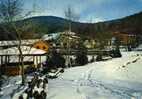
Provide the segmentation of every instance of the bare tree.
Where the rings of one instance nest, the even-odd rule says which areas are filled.
[[[11,35],[14,35],[15,39],[18,41],[17,46],[17,48],[19,52],[19,63],[21,63],[21,71],[22,81],[22,85],[26,84],[25,83],[24,67],[24,56],[22,50],[22,34],[25,33],[26,27],[27,29],[27,24],[23,24],[25,23],[21,24],[24,26],[18,26],[16,22],[18,20],[24,19],[26,17],[30,15],[31,15],[32,11],[27,12],[26,14],[22,15],[23,14],[22,11],[23,11],[22,7],[23,3],[22,0],[0,0],[0,18],[1,23],[6,24],[6,26],[3,26],[3,30],[6,32]],[[12,30],[15,33],[11,33]],[[22,22],[24,22],[23,20]]]
[[[71,23],[74,21],[78,21],[80,17],[79,18],[79,14],[76,13],[74,9],[70,6],[68,6],[66,10],[64,12],[65,17],[68,21],[69,29],[71,32]]]
[[[72,30],[72,22],[78,21],[79,19],[79,14],[76,13],[74,9],[70,6],[68,6],[66,10],[64,12],[65,18],[67,19],[68,23],[68,29],[67,34],[69,39],[70,34]],[[69,45],[70,42],[68,38],[67,43],[67,53],[70,54],[70,43]],[[68,54],[67,56],[67,63],[68,67],[71,66],[70,58]]]
[[[21,13],[22,8],[21,7],[22,4],[20,0],[0,0],[0,13],[1,21],[8,22],[8,23],[12,21],[16,20],[17,16],[19,16]]]

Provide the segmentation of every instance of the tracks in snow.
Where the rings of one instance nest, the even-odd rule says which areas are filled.
[[[118,98],[119,99],[141,99],[142,95],[142,93],[141,92],[137,92],[134,90],[129,90],[125,88],[121,88],[115,85],[104,84],[104,83],[91,79],[91,75],[92,75],[93,70],[92,68],[90,69],[86,72],[82,74],[82,76],[83,74],[82,79],[77,79],[79,80],[75,83],[77,83],[76,91],[82,98],[80,99],[90,99],[88,95],[88,94],[85,93],[83,89],[83,88],[87,86],[88,87],[94,88],[95,91],[94,92],[99,94],[106,95],[110,94],[111,95]]]

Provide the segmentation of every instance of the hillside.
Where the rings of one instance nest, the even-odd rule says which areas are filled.
[[[72,31],[82,35],[85,36],[94,37],[98,37],[103,35],[105,37],[110,37],[111,35],[111,33],[116,32],[129,33],[138,34],[142,35],[142,12],[129,16],[119,19],[115,20],[102,22],[96,23],[88,23],[72,22]],[[53,16],[37,16],[39,17],[34,17],[30,18],[20,21],[16,22],[16,23],[19,27],[24,26],[26,26],[26,32],[29,33],[33,33],[33,32],[35,33],[31,35],[37,35],[34,37],[38,37],[41,36],[46,33],[49,33],[60,32],[68,29],[68,21],[65,19]],[[3,31],[2,27],[0,30],[1,32],[0,39],[9,39],[13,38],[13,35],[8,34],[9,36],[8,38],[7,36],[7,32],[3,32]],[[23,37],[26,35],[30,35],[25,33],[24,33]],[[25,36],[28,37],[30,36]]]
[[[142,22],[141,24],[142,20],[142,12],[136,14],[129,16],[128,16],[124,18],[112,21],[113,22],[109,24],[109,28],[108,29],[112,31],[117,31],[127,33],[142,34]]]

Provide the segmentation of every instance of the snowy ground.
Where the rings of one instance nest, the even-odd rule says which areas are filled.
[[[57,79],[49,80],[49,85],[47,93],[47,99],[142,99],[142,72],[141,74],[142,68],[142,52],[138,51],[140,52],[123,52],[123,57],[121,58],[117,58],[106,61],[101,62],[97,62],[91,63],[85,66],[79,67],[70,68],[66,69],[64,73],[60,75]],[[20,78],[16,77],[15,80],[17,83],[16,85],[13,78],[13,83],[10,83],[7,87],[3,88],[4,96],[1,97],[1,99],[11,99],[10,97],[12,90],[16,89],[18,86],[18,82],[16,81]],[[13,99],[17,99],[14,96]],[[14,95],[15,96],[18,94]]]

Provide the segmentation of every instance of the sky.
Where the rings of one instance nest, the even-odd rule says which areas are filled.
[[[31,15],[34,16],[56,16],[65,18],[64,12],[68,7],[69,6],[72,8],[75,13],[79,15],[80,19],[78,20],[81,22],[98,22],[103,21],[112,20],[120,18],[134,14],[139,12],[142,11],[142,0],[24,0],[24,7],[25,11],[33,10],[34,9],[35,11],[36,12]]]

